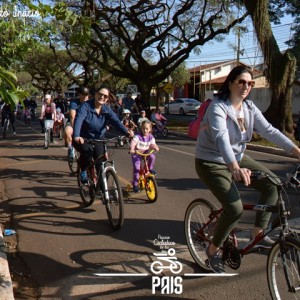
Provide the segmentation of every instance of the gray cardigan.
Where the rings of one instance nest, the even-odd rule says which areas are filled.
[[[246,148],[246,143],[251,141],[253,132],[257,133],[261,136],[275,144],[289,153],[296,145],[277,129],[272,126],[265,118],[252,101],[248,100],[243,101],[243,108],[246,127],[247,141],[242,141],[242,135],[235,117],[235,115],[229,99],[225,101],[215,98],[208,107],[200,127],[197,140],[195,157],[201,159],[218,163],[228,164],[234,161],[240,161]]]

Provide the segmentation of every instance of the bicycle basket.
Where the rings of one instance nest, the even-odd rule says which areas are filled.
[[[45,127],[45,129],[52,129],[54,124],[54,121],[52,120],[46,120],[44,121]]]
[[[298,188],[300,187],[300,165],[298,165],[294,172],[291,175],[290,179],[289,179],[291,184],[295,187]]]

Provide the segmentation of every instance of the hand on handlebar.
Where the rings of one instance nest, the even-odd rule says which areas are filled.
[[[73,139],[75,140],[74,141],[79,144],[84,144],[84,139],[81,137],[77,137]]]
[[[133,131],[129,129],[127,132],[127,135],[132,138],[134,136],[134,132]]]
[[[246,186],[250,185],[251,181],[251,170],[244,168],[240,168],[238,169],[234,169],[231,173],[235,181],[239,181],[243,182]]]

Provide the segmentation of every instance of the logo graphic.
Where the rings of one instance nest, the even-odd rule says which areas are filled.
[[[152,253],[160,260],[154,261],[151,265],[151,270],[154,274],[158,274],[162,273],[163,270],[169,270],[174,274],[179,274],[182,270],[182,265],[178,260],[177,262],[177,257],[175,257],[175,249],[171,248],[167,251],[167,253],[162,252],[160,253]],[[161,262],[163,261],[169,263],[169,265],[165,265]]]
[[[158,239],[154,239],[154,245],[159,246],[162,252],[158,253],[153,253],[156,258],[156,260],[152,262],[150,268],[152,273],[158,275],[163,273],[163,271],[173,273],[169,276],[152,276],[152,294],[155,294],[158,290],[162,294],[181,294],[183,290],[182,281],[182,277],[178,276],[172,276],[172,274],[179,274],[183,268],[182,264],[178,261],[176,255],[175,257],[176,252],[174,248],[169,248],[169,246],[173,246],[176,244],[170,241],[170,237],[164,237],[158,234]]]

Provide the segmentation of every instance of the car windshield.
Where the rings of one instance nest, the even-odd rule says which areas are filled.
[[[197,102],[199,101],[191,99],[187,99],[186,102],[198,103]]]

